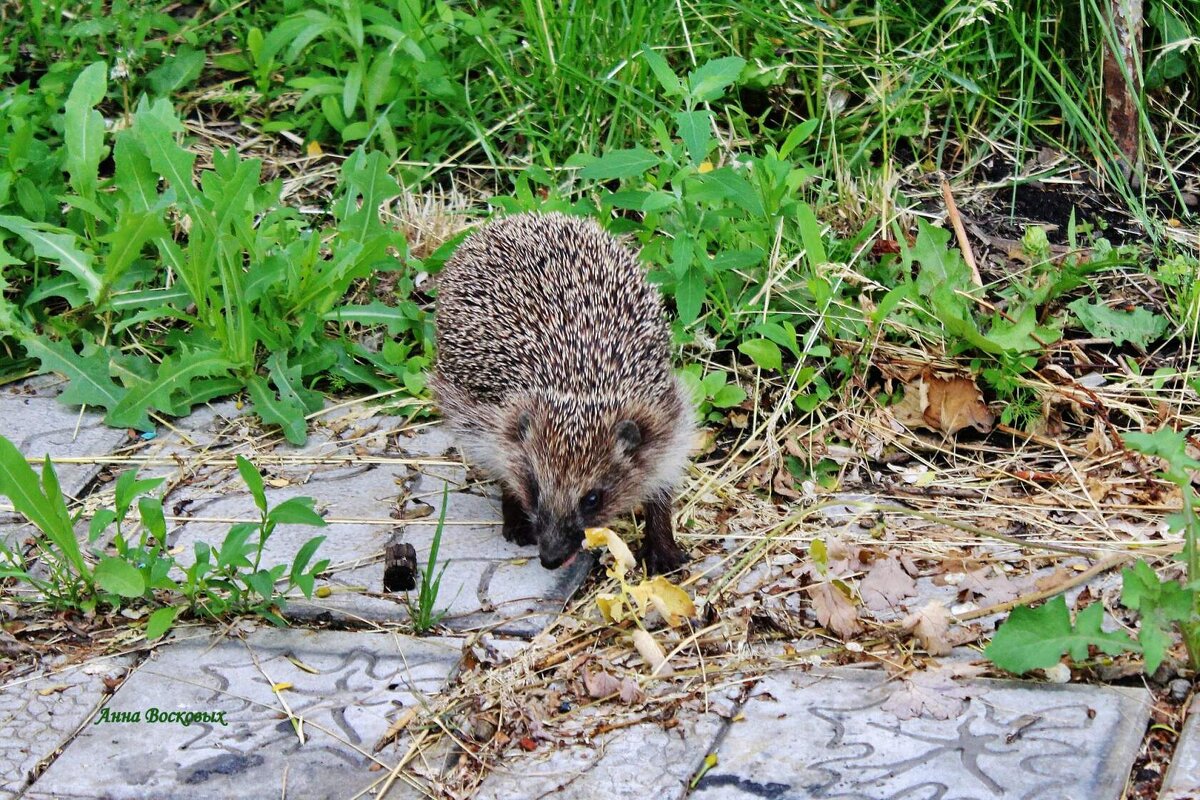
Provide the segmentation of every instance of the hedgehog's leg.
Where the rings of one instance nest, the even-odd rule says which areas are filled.
[[[503,534],[505,539],[522,546],[535,545],[537,541],[528,516],[518,500],[507,488],[502,486],[501,493],[501,499],[503,523]]]
[[[643,542],[638,557],[644,563],[648,574],[663,574],[672,572],[680,568],[688,561],[688,557],[675,541],[672,522],[672,494],[667,491],[660,491],[647,498],[643,503],[645,523]]]

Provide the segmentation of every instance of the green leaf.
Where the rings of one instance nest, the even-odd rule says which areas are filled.
[[[95,302],[99,297],[102,287],[101,278],[92,266],[93,258],[91,254],[82,251],[76,246],[77,238],[73,232],[47,224],[30,222],[18,217],[0,215],[0,226],[18,235],[30,244],[36,256],[55,262],[59,269],[74,276],[90,301]]]
[[[717,99],[737,80],[746,64],[745,60],[739,57],[731,56],[710,61],[690,73],[688,77],[688,92],[693,102],[707,102]]]
[[[265,423],[279,425],[288,441],[297,445],[305,444],[307,437],[307,426],[305,409],[302,404],[282,398],[268,388],[266,381],[259,376],[252,376],[246,383],[255,411]]]
[[[745,177],[736,172],[732,167],[723,167],[702,176],[704,188],[729,201],[754,217],[764,217],[766,213],[761,196]]]
[[[1101,304],[1093,304],[1086,298],[1079,298],[1068,305],[1069,308],[1093,337],[1110,340],[1116,346],[1120,347],[1127,341],[1141,351],[1145,351],[1150,343],[1161,337],[1168,327],[1168,320],[1164,317],[1140,307],[1135,308],[1132,312],[1120,311]]]
[[[124,597],[131,598],[141,597],[147,591],[143,576],[134,566],[119,558],[113,557],[104,557],[96,567],[94,574],[95,581],[104,591]]]
[[[1194,593],[1173,580],[1161,580],[1152,568],[1140,559],[1133,566],[1122,571],[1122,605],[1139,612],[1141,616],[1138,641],[1142,648],[1146,673],[1151,674],[1157,670],[1172,643],[1169,631],[1173,623],[1190,620],[1195,600]]]
[[[1144,454],[1159,457],[1167,461],[1170,467],[1170,471],[1181,475],[1184,481],[1190,482],[1190,476],[1186,476],[1186,471],[1200,469],[1200,462],[1187,454],[1187,438],[1182,434],[1165,427],[1150,434],[1139,432],[1124,433],[1122,437],[1128,447]]]
[[[326,537],[322,535],[313,538],[309,540],[299,549],[294,558],[290,571],[290,576],[293,581],[302,576],[312,557],[323,542],[325,541]],[[324,524],[323,518],[321,523]]]
[[[365,305],[346,305],[335,308],[323,315],[323,320],[344,323],[353,323],[366,326],[375,325],[386,325],[388,334],[394,336],[409,330],[413,323],[402,309],[388,306],[377,300]]]
[[[113,425],[134,427],[144,430],[151,430],[152,426],[147,413],[149,409],[156,409],[171,415],[180,416],[189,409],[179,407],[173,398],[176,392],[188,393],[192,382],[198,378],[225,374],[234,368],[234,364],[218,352],[203,350],[190,350],[182,347],[161,363],[153,380],[134,383],[105,420]]]
[[[774,342],[765,338],[746,340],[738,344],[737,349],[744,354],[750,357],[759,368],[767,370],[779,371],[782,367],[782,355],[779,346]]]
[[[129,267],[140,255],[146,243],[168,235],[161,213],[150,211],[128,211],[122,214],[113,230],[99,239],[110,246],[104,257],[104,284],[109,287],[113,286]]]
[[[103,348],[96,348],[86,356],[77,355],[68,343],[62,342],[52,342],[41,337],[29,336],[20,341],[28,354],[40,361],[39,372],[57,372],[67,377],[69,381],[67,388],[59,397],[59,401],[68,405],[85,405],[102,407],[111,412],[120,402],[126,393],[109,376],[110,357]]]
[[[64,166],[70,177],[71,185],[80,196],[90,199],[95,196],[98,167],[105,154],[103,143],[105,128],[103,117],[93,108],[105,98],[107,87],[106,82],[107,68],[104,62],[96,62],[84,69],[74,83],[65,104],[63,133],[66,152]]]
[[[705,279],[703,273],[693,267],[688,267],[683,277],[676,283],[675,296],[678,318],[684,325],[690,324],[698,317],[706,292]]]
[[[1094,645],[1109,654],[1138,649],[1124,632],[1105,633],[1099,628],[1103,618],[1103,605],[1096,603],[1078,613],[1075,627],[1071,623],[1065,599],[1060,594],[1036,609],[1023,606],[1016,607],[997,631],[984,654],[996,665],[1014,674],[1022,674],[1032,669],[1051,667],[1058,663],[1064,654],[1069,654],[1077,662],[1086,659],[1089,646]]]
[[[822,238],[822,227],[811,207],[805,203],[800,203],[797,209],[797,221],[809,266],[815,270],[829,262]]]
[[[58,548],[80,575],[87,575],[88,571],[76,540],[70,516],[61,494],[57,492],[47,495],[44,491],[37,475],[14,444],[0,435],[0,494],[8,497],[15,510],[42,531]],[[47,456],[43,466],[43,475],[55,472]]]
[[[671,69],[664,58],[647,44],[642,45],[642,54],[653,73],[668,96],[679,96],[683,94],[683,84]]]
[[[268,512],[268,522],[279,524],[294,524],[324,527],[327,523],[314,509],[314,500],[309,497],[293,497],[279,504]]]
[[[615,180],[631,178],[642,174],[661,163],[661,159],[643,147],[639,146],[629,149],[615,150],[593,160],[580,171],[580,178],[592,180]]]
[[[263,478],[255,465],[239,453],[236,457],[237,469],[251,493],[255,503],[259,510],[265,513],[267,509],[267,503]]]
[[[146,640],[151,641],[159,638],[170,630],[181,608],[177,606],[170,606],[158,609],[149,615],[144,633]]]
[[[360,146],[343,164],[341,175],[341,184],[344,188],[342,196],[334,205],[334,213],[339,221],[339,232],[349,239],[365,246],[378,234],[388,232],[378,215],[382,204],[400,194],[402,190],[399,184],[391,174],[386,156],[380,152],[366,153]]]
[[[206,53],[183,44],[175,53],[166,57],[161,65],[147,75],[147,79],[156,96],[167,97],[195,81],[201,73],[205,64]]]
[[[166,525],[161,500],[154,497],[141,497],[138,503],[139,513],[142,523],[160,547],[165,549],[167,544],[166,537]]]
[[[676,122],[679,137],[685,144],[693,165],[699,165],[707,156],[715,141],[712,133],[713,115],[709,110],[700,111],[683,111],[677,112],[673,115]]]
[[[746,399],[747,395],[744,389],[735,384],[726,384],[716,391],[713,395],[710,402],[714,408],[728,408],[736,406],[742,403]]]

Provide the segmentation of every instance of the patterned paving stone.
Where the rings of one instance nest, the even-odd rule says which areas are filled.
[[[132,661],[127,657],[113,657],[94,661],[84,665],[51,665],[36,674],[14,678],[0,687],[0,798],[13,798],[27,786],[39,764],[50,759],[89,718],[107,697],[104,680],[121,676]]]
[[[337,618],[390,622],[406,620],[408,613],[404,595],[383,592],[383,551],[391,540],[413,543],[421,568],[425,566],[432,543],[445,480],[422,465],[402,466],[357,463],[351,457],[344,461],[269,469],[269,477],[287,485],[266,490],[272,506],[294,496],[312,496],[331,524],[322,529],[299,526],[280,526],[265,547],[263,564],[289,563],[301,546],[316,534],[327,537],[318,555],[332,561],[331,596],[289,604],[289,613],[302,619],[324,614]],[[459,466],[439,464],[435,466],[450,479],[446,522],[439,550],[439,563],[447,563],[436,608],[447,612],[443,622],[457,630],[491,626],[501,633],[530,636],[542,629],[549,615],[557,613],[586,576],[593,560],[586,554],[568,569],[549,571],[541,567],[534,548],[522,548],[505,541],[500,533],[499,501],[475,492],[490,491],[474,486],[471,492],[461,491],[466,472]],[[183,547],[181,560],[188,564],[196,540],[219,545],[233,520],[254,520],[258,512],[233,468],[225,468],[219,480],[211,478],[198,485],[185,485],[168,495],[165,506],[186,508],[187,515],[200,519],[184,523],[173,535],[173,545]],[[413,452],[421,453],[427,433],[404,442],[416,441]],[[425,449],[444,449],[444,442]]]
[[[1193,697],[1183,729],[1174,753],[1158,800],[1195,800],[1200,797],[1200,712],[1200,706]]]
[[[372,772],[372,748],[400,710],[440,690],[459,658],[461,644],[458,640],[412,638],[379,633],[261,629],[242,640],[205,635],[170,644],[144,662],[28,792],[26,798],[176,798],[265,797],[348,798],[384,779],[397,756],[391,748],[378,758],[386,769]],[[181,712],[210,712],[210,718],[185,725],[176,717],[165,721],[159,715]],[[420,797],[422,793],[401,782],[388,797]]]
[[[39,377],[0,389],[0,434],[12,441],[21,453],[38,458],[48,454],[54,457],[82,457],[107,455],[129,440],[125,429],[112,429],[103,424],[102,415],[89,410],[81,415],[79,409],[66,406],[56,400],[62,384],[51,377]],[[63,493],[77,498],[100,469],[100,464],[58,464],[55,468]],[[33,531],[12,513],[0,512],[0,538],[11,547]]]
[[[1143,690],[979,680],[960,685],[966,704],[963,714],[942,720],[920,717],[902,720],[892,711],[900,685],[886,682],[878,674],[852,670],[792,672],[768,676],[758,684],[718,748],[719,765],[704,776],[690,797],[705,800],[739,800],[753,798],[927,798],[1104,800],[1120,798],[1149,717],[1149,694]]]
[[[724,718],[716,714],[685,710],[678,713],[679,724],[667,730],[657,723],[642,723],[606,733],[585,743],[554,749],[544,754],[533,753],[518,756],[490,774],[472,796],[476,800],[526,800],[530,798],[554,798],[558,800],[665,800],[683,797],[692,778],[697,772],[727,723]]]

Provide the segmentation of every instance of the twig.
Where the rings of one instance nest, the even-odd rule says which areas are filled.
[[[971,271],[972,279],[976,286],[982,288],[983,284],[970,243],[953,197],[949,183],[943,179],[941,187],[949,218],[965,261]]]

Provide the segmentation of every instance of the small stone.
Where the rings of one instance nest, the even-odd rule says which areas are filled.
[[[1181,678],[1177,678],[1169,682],[1169,691],[1172,702],[1182,704],[1190,694],[1192,686],[1189,680]]]

